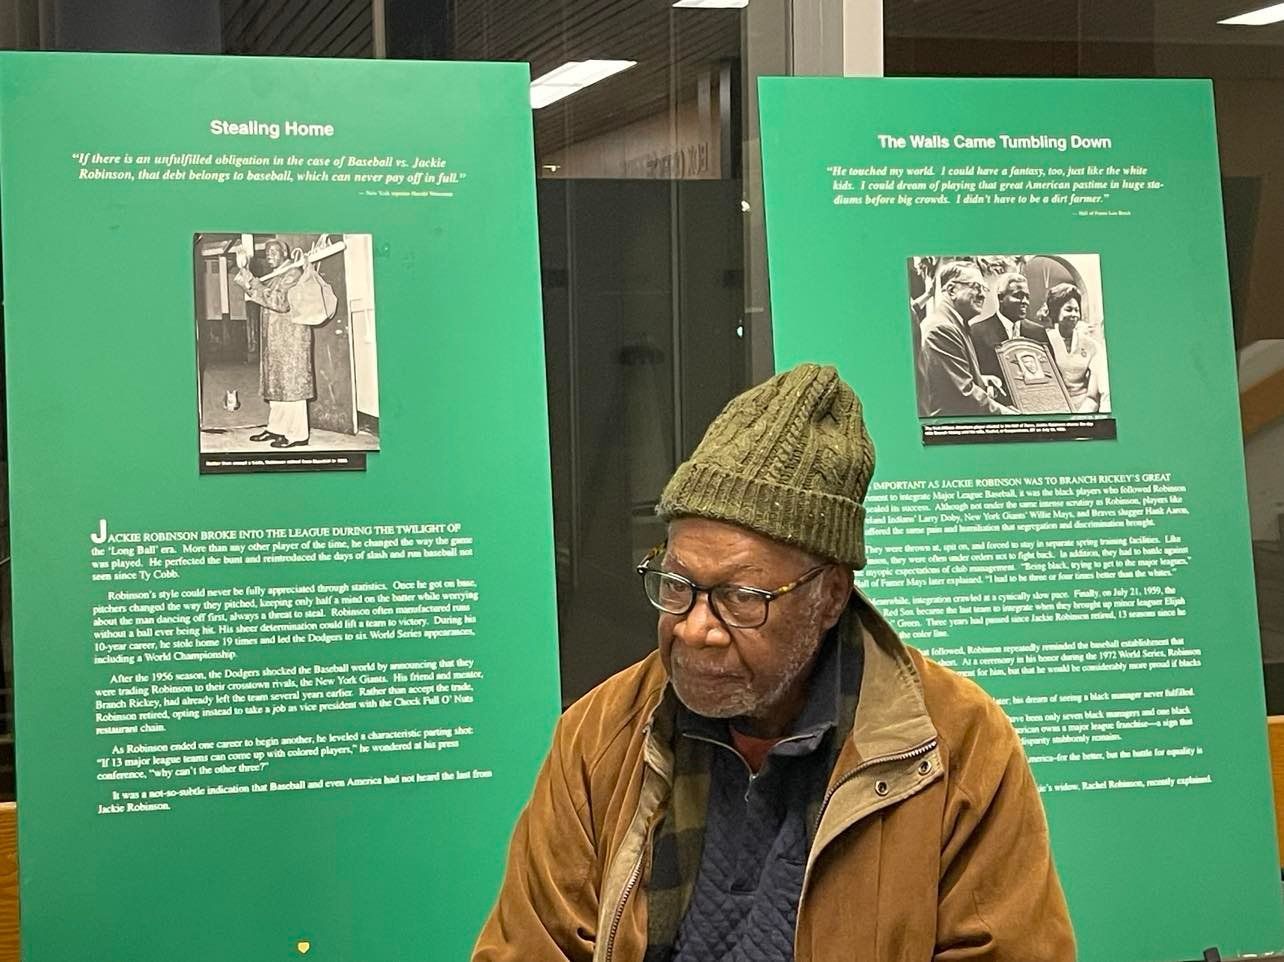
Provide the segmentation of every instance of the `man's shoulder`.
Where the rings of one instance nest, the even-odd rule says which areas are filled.
[[[952,320],[947,312],[938,306],[927,312],[922,322],[922,326],[927,327],[934,327],[944,325],[948,325],[952,326]]]
[[[975,336],[984,336],[988,335],[1001,337],[1003,332],[997,314],[993,314],[975,319],[969,322],[969,332]]]
[[[578,756],[583,763],[591,766],[613,749],[636,739],[660,699],[668,678],[657,655],[653,652],[645,658],[608,678],[577,700],[564,712],[559,728],[563,751]]]
[[[928,712],[941,738],[952,754],[959,756],[983,749],[1005,755],[1020,742],[1014,729],[1000,705],[988,693],[972,680],[932,660],[913,647],[907,646],[919,675]]]
[[[1027,319],[1021,322],[1021,335],[1027,338],[1048,343],[1049,339],[1047,329],[1036,322]]]
[[[927,314],[921,325],[921,330],[924,337],[941,335],[957,337],[959,331],[954,319],[943,309],[938,308]]]
[[[283,289],[295,286],[301,279],[304,273],[299,267],[295,267],[274,278],[278,287]]]

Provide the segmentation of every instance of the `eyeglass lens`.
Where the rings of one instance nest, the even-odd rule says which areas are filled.
[[[717,614],[731,627],[756,627],[766,621],[768,601],[761,595],[735,586],[721,585],[711,589],[711,603]],[[674,614],[684,614],[692,608],[695,591],[687,580],[666,572],[647,571],[643,579],[648,597],[654,606],[663,611]]]

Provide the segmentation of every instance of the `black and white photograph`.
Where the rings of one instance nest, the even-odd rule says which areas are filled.
[[[283,471],[364,470],[366,455],[380,449],[372,237],[369,233],[200,232],[193,239],[200,471],[207,474]]]
[[[1100,265],[1098,254],[1001,254],[911,257],[908,263],[911,319],[919,418],[924,419],[974,417],[1039,418],[1052,415],[1097,417],[1112,412]]]

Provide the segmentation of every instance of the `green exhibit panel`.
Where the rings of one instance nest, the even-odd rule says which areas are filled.
[[[23,956],[26,962],[204,959],[464,959],[495,894],[510,831],[546,746],[559,709],[549,468],[528,73],[525,65],[32,54],[0,55],[0,156],[10,460]]]
[[[804,361],[833,362],[861,396],[879,458],[868,509],[869,566],[857,579],[910,644],[980,683],[1001,703],[1021,735],[1050,821],[1055,853],[1085,962],[1174,962],[1216,945],[1225,956],[1275,951],[1284,945],[1216,142],[1211,85],[1202,81],[835,79],[767,79],[760,84],[767,222],[777,367]]]

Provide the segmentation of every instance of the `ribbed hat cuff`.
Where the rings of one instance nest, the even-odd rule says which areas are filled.
[[[729,522],[858,569],[865,567],[863,505],[852,499],[816,491],[809,491],[736,475],[710,464],[687,461],[680,466],[666,486],[656,511],[666,522],[676,517],[694,516]]]

